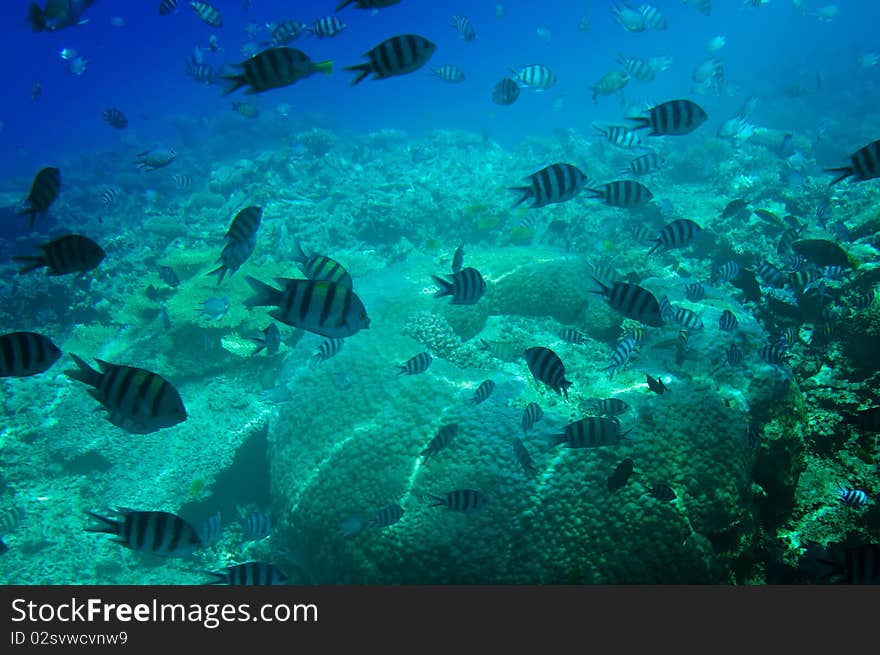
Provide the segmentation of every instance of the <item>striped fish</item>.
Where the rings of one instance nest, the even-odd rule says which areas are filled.
[[[329,75],[332,71],[332,61],[326,61],[315,63],[302,51],[287,47],[271,47],[238,64],[241,72],[223,76],[229,83],[228,87],[223,91],[223,95],[227,95],[244,86],[249,86],[247,93],[260,93],[268,90],[287,86],[318,72]]]
[[[398,366],[399,370],[399,375],[403,374],[412,375],[419,374],[425,372],[432,362],[433,358],[428,352],[421,352],[411,358],[404,363]]]
[[[594,124],[594,128],[608,140],[611,144],[624,149],[628,149],[639,148],[642,144],[639,134],[625,126],[616,125],[606,126],[599,126]]]
[[[336,12],[349,5],[354,3],[357,9],[376,9],[388,7],[398,3],[402,0],[343,0],[336,8]]]
[[[563,445],[567,448],[592,448],[617,444],[623,436],[630,431],[621,434],[619,420],[615,417],[606,417],[588,416],[567,425],[562,433],[552,437],[552,446]]]
[[[490,379],[487,379],[480,384],[471,399],[471,404],[479,404],[485,401],[493,393],[495,386],[495,382]]]
[[[29,215],[29,227],[33,227],[34,222],[37,215],[44,216],[53,202],[57,199],[61,184],[60,169],[53,167],[47,167],[40,170],[36,175],[32,183],[30,191],[25,201],[24,206],[17,210],[18,215]]]
[[[694,283],[690,283],[685,286],[685,295],[687,299],[693,302],[697,302],[701,300],[705,297],[705,290],[701,282],[696,282]]]
[[[654,239],[654,245],[647,254],[651,256],[657,249],[662,247],[664,251],[673,248],[679,248],[689,243],[702,229],[698,224],[688,219],[678,219],[671,222],[665,226],[659,231]]]
[[[172,13],[177,10],[178,0],[161,0],[159,7],[159,16],[166,16]]]
[[[403,34],[386,39],[363,55],[370,60],[365,63],[346,67],[345,70],[359,73],[350,84],[355,85],[372,73],[374,79],[384,79],[389,77],[411,73],[420,68],[430,59],[436,49],[436,44],[421,36],[413,34]]]
[[[637,157],[632,160],[626,170],[630,173],[637,176],[645,175],[657,171],[665,165],[665,159],[656,153],[652,151]]]
[[[206,518],[199,528],[198,531],[203,544],[209,546],[216,544],[219,540],[222,534],[221,515],[220,511]]]
[[[788,360],[791,356],[787,351],[787,344],[783,341],[777,341],[777,342],[765,345],[760,348],[758,352],[761,359],[767,363],[773,365],[780,365],[787,364]]]
[[[644,82],[649,82],[655,80],[655,70],[649,63],[641,59],[629,57],[619,53],[617,60],[623,67],[630,76]]]
[[[543,418],[543,411],[537,403],[531,402],[524,409],[521,422],[521,426],[524,432],[528,431],[539,421]]]
[[[550,68],[544,65],[537,64],[523,67],[518,70],[510,69],[514,76],[514,78],[520,85],[532,88],[541,91],[552,88],[557,83],[557,76]]]
[[[103,111],[102,114],[103,120],[106,122],[112,127],[116,129],[125,129],[128,125],[128,120],[124,114],[117,108],[110,108]]]
[[[477,303],[484,294],[486,286],[485,280],[477,270],[471,267],[467,267],[449,276],[450,280],[444,280],[437,276],[431,276],[441,288],[432,297],[452,296],[451,305],[472,305]]]
[[[784,273],[776,267],[765,260],[757,267],[756,272],[763,282],[769,286],[776,288],[780,288],[784,287],[786,279]]]
[[[843,486],[838,483],[837,489],[838,501],[846,505],[854,507],[860,507],[866,505],[868,502],[868,496],[864,491]]]
[[[216,580],[207,584],[218,585],[243,586],[275,586],[287,584],[288,579],[286,575],[272,564],[261,561],[251,561],[228,567],[220,572],[210,572],[209,575],[216,576]]]
[[[469,18],[465,16],[460,16],[456,15],[451,17],[451,26],[457,30],[460,39],[467,42],[473,41],[476,37],[476,32]]]
[[[264,45],[284,46],[299,37],[302,33],[308,29],[308,26],[296,20],[286,20],[279,23],[272,25],[269,31],[272,37],[271,43],[264,43]]]
[[[568,343],[579,345],[583,345],[587,343],[587,336],[574,328],[564,327],[559,331],[558,336]]]
[[[270,517],[262,512],[256,510],[249,513],[245,518],[243,522],[243,537],[244,541],[259,541],[270,535],[272,526]]]
[[[151,433],[163,428],[171,427],[186,420],[187,414],[178,390],[160,375],[141,368],[114,364],[97,359],[101,371],[96,371],[80,358],[71,353],[71,357],[79,368],[64,371],[66,376],[94,387],[88,391],[108,412],[108,420],[113,424],[130,433],[137,434]]]
[[[310,361],[310,367],[314,368],[323,362],[337,354],[341,349],[344,343],[344,339],[338,338],[331,338],[323,341],[318,349],[313,355]]]
[[[25,518],[25,511],[23,507],[18,506],[0,511],[0,536],[5,536],[14,532]]]
[[[376,511],[372,518],[369,519],[366,527],[373,527],[380,528],[389,527],[400,521],[404,514],[404,510],[398,503],[392,503]]]
[[[258,345],[251,355],[258,355],[262,350],[266,350],[266,354],[269,356],[275,355],[279,351],[281,342],[281,336],[280,331],[276,324],[273,322],[258,335],[250,338]]]
[[[159,278],[170,287],[174,288],[180,285],[180,279],[172,268],[166,265],[160,265],[157,270]]]
[[[641,347],[644,343],[647,335],[647,331],[644,325],[639,324],[635,325],[628,325],[622,326],[621,338],[634,338],[637,347]]]
[[[101,201],[104,207],[107,208],[117,203],[122,193],[122,189],[117,186],[112,186],[104,189],[101,195]]]
[[[281,323],[306,330],[329,338],[342,338],[350,336],[362,329],[369,329],[370,320],[363,303],[354,292],[341,285],[331,282],[302,279],[274,278],[284,288],[279,290],[248,275],[246,280],[256,293],[244,303],[249,308],[260,306],[276,306],[269,314]]]
[[[538,473],[538,471],[533,460],[523,442],[519,437],[514,437],[512,441],[514,457],[517,462],[522,468],[527,477],[535,477]]]
[[[575,166],[565,163],[554,163],[529,176],[530,185],[520,187],[511,187],[510,190],[523,194],[513,206],[517,206],[529,199],[535,199],[530,208],[539,208],[551,204],[563,202],[572,199],[581,193],[588,179],[586,175]]]
[[[99,245],[87,237],[75,234],[69,234],[37,246],[43,253],[35,256],[13,256],[12,260],[25,264],[17,272],[26,273],[41,267],[46,267],[46,275],[55,276],[73,273],[83,274],[96,268],[104,259],[105,253]]]
[[[110,534],[116,536],[115,542],[135,551],[169,557],[177,557],[188,556],[203,545],[202,541],[197,531],[185,520],[174,514],[162,511],[141,511],[119,507],[114,512],[119,518],[107,517],[91,512],[85,513],[102,523],[98,526],[85,528],[86,532]]]
[[[0,377],[25,377],[40,374],[49,369],[61,356],[61,350],[53,343],[51,339],[38,333],[21,331],[0,335]]]
[[[687,349],[689,338],[689,334],[687,330],[681,330],[679,332],[677,338],[677,349],[679,353],[683,353],[687,351]]]
[[[588,400],[583,403],[583,407],[588,409],[592,413],[602,416],[614,417],[627,412],[630,408],[629,404],[619,398],[613,397],[612,398],[600,399],[597,398]]]
[[[450,64],[444,64],[437,68],[431,69],[432,74],[447,82],[454,83],[460,83],[464,81],[465,76],[462,70],[457,66]]]
[[[653,29],[660,30],[666,30],[668,26],[668,23],[666,18],[657,7],[647,4],[641,4],[638,9],[642,15],[647,26]]]
[[[862,584],[868,584],[875,585],[880,583],[880,544],[865,544],[855,547],[844,549],[843,562],[823,561],[834,567],[834,571],[829,575],[840,575],[842,583],[851,585]]]
[[[738,325],[738,321],[735,315],[729,310],[725,308],[719,320],[719,326],[721,330],[727,331],[731,331],[736,329]]]
[[[424,459],[425,464],[431,458],[449,445],[452,440],[458,433],[458,425],[454,423],[443,425],[420,454]]]
[[[518,98],[521,92],[519,85],[512,78],[503,78],[494,86],[491,96],[492,101],[496,104],[505,106],[513,104]]]
[[[852,271],[848,268],[837,265],[833,266],[822,266],[819,273],[824,277],[831,280],[838,281],[849,280],[852,275]]]
[[[828,169],[825,171],[839,174],[828,186],[832,186],[845,179],[853,177],[855,181],[863,181],[880,177],[880,140],[876,140],[861,148],[850,156],[850,164],[844,167]]]
[[[727,261],[714,269],[712,274],[711,281],[712,285],[722,281],[731,281],[736,279],[740,275],[741,269],[739,265],[734,261]]]
[[[172,182],[177,189],[184,190],[189,189],[192,185],[192,179],[189,175],[183,174],[175,174],[171,176]]]
[[[337,261],[327,256],[315,253],[307,255],[298,242],[294,247],[293,258],[302,272],[308,279],[332,282],[340,285],[348,289],[353,289],[352,278],[345,268]]]
[[[309,32],[318,37],[332,37],[337,35],[343,31],[347,26],[341,20],[334,16],[325,16],[315,21],[311,26],[307,28]]]
[[[796,289],[801,290],[821,278],[821,274],[818,269],[810,267],[795,271],[788,275],[787,280],[790,285]]]
[[[707,120],[708,116],[704,110],[697,104],[689,100],[683,99],[677,99],[656,105],[648,110],[648,116],[637,117],[630,119],[640,123],[635,129],[651,128],[650,136],[675,135],[683,135],[691,133]]]
[[[789,325],[782,331],[777,340],[784,342],[788,348],[793,346],[800,342],[800,326],[796,325]]]
[[[609,371],[609,379],[612,379],[614,374],[627,363],[636,347],[636,340],[632,337],[626,337],[619,342],[614,349],[611,359],[611,364],[602,371]]]
[[[654,197],[649,189],[640,183],[633,180],[618,180],[606,184],[597,189],[591,188],[586,189],[592,197],[602,199],[606,205],[623,208],[632,208],[645,205]]]
[[[661,327],[665,322],[661,315],[660,304],[652,293],[646,289],[637,285],[623,282],[616,282],[611,286],[603,284],[600,280],[593,276],[594,281],[601,287],[601,291],[590,291],[604,296],[612,308],[629,318],[652,327]]]
[[[704,327],[701,317],[695,312],[686,308],[672,305],[665,296],[660,302],[661,314],[666,322],[675,323],[684,327],[699,330]]]
[[[789,228],[783,233],[777,246],[777,254],[781,255],[790,251],[791,250],[791,246],[798,238],[803,228]]]
[[[222,27],[223,22],[220,13],[216,8],[209,4],[200,0],[192,0],[190,5],[196,14],[203,22],[212,27]]]
[[[209,272],[208,275],[218,275],[217,285],[221,283],[227,271],[232,276],[249,257],[253,252],[256,242],[256,234],[261,223],[262,213],[262,207],[252,206],[243,209],[237,213],[226,233],[227,244],[225,245],[217,262],[221,265],[214,270]]]
[[[536,380],[543,382],[556,392],[561,394],[568,400],[567,390],[573,383],[565,379],[565,366],[557,354],[548,348],[542,347],[533,347],[525,350],[525,358],[529,369]]]
[[[472,513],[481,510],[487,503],[487,499],[485,495],[478,490],[470,489],[458,489],[439,496],[432,494],[427,494],[434,502],[429,505],[429,507],[442,506],[451,511],[466,513]]]

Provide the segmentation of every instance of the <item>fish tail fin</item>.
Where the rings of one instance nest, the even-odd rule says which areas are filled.
[[[255,293],[251,298],[247,299],[244,303],[246,307],[269,306],[277,305],[281,298],[282,292],[277,289],[250,276],[246,276],[246,280]]]
[[[257,346],[251,354],[252,356],[256,355],[266,348],[266,344],[262,337],[252,337],[251,340],[255,342]]]
[[[661,242],[658,240],[656,240],[654,245],[652,247],[648,252],[646,256],[650,256],[651,255],[661,246]]]
[[[572,385],[572,382],[567,380],[563,380],[561,384],[561,389],[566,401],[568,400],[568,396],[567,392],[568,388]]]
[[[29,8],[27,20],[31,25],[33,32],[39,32],[46,29],[45,15],[38,5],[34,2],[32,2]]]
[[[215,572],[211,571],[203,571],[204,575],[213,576],[215,579],[204,584],[208,585],[222,585],[227,584],[228,577],[226,573]]]
[[[637,125],[630,129],[634,130],[649,128],[651,124],[650,118],[642,116],[643,117],[631,117],[628,119],[637,123]]]
[[[591,290],[587,290],[588,292],[606,296],[609,294],[610,288],[601,281],[595,276],[591,275],[591,276],[595,283],[599,285],[600,289],[599,291]]]
[[[70,356],[74,361],[79,369],[69,369],[64,371],[64,374],[71,378],[82,382],[95,388],[100,382],[101,378],[101,374],[90,366],[83,360],[71,352]]]
[[[27,273],[31,271],[46,265],[44,258],[39,256],[12,256],[13,261],[24,263],[25,265],[21,267],[18,271],[19,274]]]
[[[298,263],[304,263],[309,259],[302,247],[300,242],[298,241],[294,243],[292,257],[293,260]]]
[[[855,174],[851,166],[837,168],[825,169],[825,172],[836,173],[838,174],[836,178],[829,183],[829,186],[833,186],[845,179]]]
[[[219,286],[221,282],[222,282],[227,270],[228,270],[225,264],[221,264],[219,267],[207,273],[206,276],[214,275],[218,275],[217,285]]]
[[[520,197],[513,206],[514,208],[518,206],[524,202],[528,199],[533,196],[533,192],[531,187],[527,186],[520,187],[510,187],[509,190],[523,194]]]
[[[315,71],[325,74],[331,74],[333,70],[333,64],[332,60],[326,60],[321,62],[315,63]]]
[[[86,532],[99,533],[103,533],[115,535],[119,534],[119,523],[116,519],[109,518],[99,514],[88,511],[84,512],[92,518],[100,522],[101,525],[83,528]]]
[[[222,95],[226,96],[247,84],[244,74],[236,74],[238,75],[223,76],[223,79],[227,80],[228,84],[226,88],[223,90]]]
[[[345,67],[344,70],[358,72],[358,75],[351,81],[351,86],[357,85],[372,72],[371,65],[368,63],[361,64]]]
[[[443,279],[435,275],[432,276],[436,284],[437,284],[441,287],[434,295],[435,298],[444,296],[449,295],[454,295],[454,287],[453,283]]]
[[[335,10],[336,12],[340,11],[343,8],[356,1],[354,0],[342,0],[338,5]]]
[[[445,498],[429,493],[424,493],[430,500],[434,501],[427,506],[429,507],[442,506],[446,506],[447,502]]]

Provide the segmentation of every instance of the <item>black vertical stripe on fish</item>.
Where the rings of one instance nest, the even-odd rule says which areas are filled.
[[[364,54],[370,61],[364,63],[347,67],[344,69],[359,73],[350,84],[355,85],[372,73],[374,79],[381,79],[411,73],[423,66],[431,57],[436,49],[436,44],[421,36],[413,34],[402,34],[387,39]]]
[[[321,363],[337,354],[341,349],[344,343],[344,339],[325,339],[321,344],[318,350],[313,355],[310,361],[310,367],[314,368]]]
[[[587,336],[574,328],[564,327],[558,333],[559,337],[565,341],[572,344],[581,345],[587,343]]]
[[[773,365],[782,365],[786,364],[791,356],[787,351],[787,344],[783,341],[764,345],[759,349],[758,353],[760,358],[767,363]]]
[[[529,176],[530,185],[520,187],[510,187],[511,191],[519,192],[521,196],[514,206],[515,207],[529,199],[535,200],[530,208],[537,208],[569,200],[580,194],[588,180],[587,176],[575,166],[565,163],[554,163]]]
[[[207,583],[213,585],[250,586],[262,586],[285,585],[288,579],[285,574],[272,564],[261,561],[251,561],[229,567],[219,572],[209,572],[209,575],[215,576],[216,580]]]
[[[106,517],[92,512],[85,512],[91,517],[101,523],[97,526],[84,528],[86,532],[104,533],[116,536],[116,542],[132,550],[169,557],[187,556],[204,544],[196,530],[182,518],[171,513],[159,511],[140,511],[117,507],[115,511],[119,518]]]
[[[581,407],[588,407],[591,414],[612,417],[625,413],[630,409],[630,405],[624,401],[618,398],[613,397],[602,399],[591,399],[585,402]]]
[[[485,401],[493,393],[495,386],[495,382],[489,379],[482,382],[478,387],[471,399],[471,404],[479,404]]]
[[[442,426],[428,444],[426,448],[420,452],[420,456],[424,457],[425,464],[427,461],[449,445],[454,437],[458,434],[458,425],[454,423],[448,424]]]
[[[55,276],[76,273],[83,274],[96,268],[105,257],[105,253],[99,245],[87,237],[75,234],[63,236],[38,246],[43,254],[34,256],[12,256],[13,260],[24,264],[18,273],[26,273],[41,267],[47,267],[46,275]]]
[[[426,371],[432,362],[433,358],[428,352],[421,352],[411,358],[404,363],[398,366],[399,371],[399,375],[405,374],[410,375],[414,375],[422,373]]]
[[[678,99],[659,104],[648,110],[648,116],[631,118],[639,124],[635,129],[651,128],[650,136],[675,135],[683,135],[691,133],[707,120],[708,116],[700,106],[692,101],[684,99]]]
[[[735,343],[731,343],[725,352],[727,364],[732,367],[737,367],[742,361],[742,353]]]
[[[609,379],[612,379],[617,370],[621,369],[629,360],[636,347],[636,341],[632,336],[627,336],[620,340],[612,352],[611,364],[602,371],[609,371]]]
[[[243,524],[244,528],[243,537],[244,541],[258,541],[263,539],[270,535],[272,526],[271,518],[261,511],[255,510],[249,513],[245,518]]]
[[[531,402],[525,407],[521,422],[521,426],[524,432],[526,432],[532,428],[536,422],[540,421],[543,417],[543,411],[537,403]]]
[[[128,125],[128,120],[124,114],[117,108],[110,108],[102,112],[103,119],[112,127],[116,129],[125,129]]]
[[[837,177],[829,183],[830,187],[847,178],[853,177],[855,181],[866,181],[880,176],[880,140],[876,140],[858,150],[850,156],[850,164],[845,167],[826,169],[826,172],[837,173]]]
[[[513,446],[514,456],[517,462],[522,468],[527,477],[535,477],[538,473],[538,471],[533,460],[523,442],[519,437],[513,437]]]
[[[200,0],[192,0],[190,4],[196,14],[203,22],[212,27],[222,27],[223,22],[220,13],[216,8],[209,4]]]
[[[727,261],[722,264],[713,270],[711,281],[714,284],[720,281],[733,281],[740,275],[741,269],[739,265],[734,261]]]
[[[654,245],[647,254],[651,255],[659,248],[666,250],[673,248],[679,248],[689,243],[702,229],[698,224],[688,219],[677,219],[663,227],[658,233],[654,239]]]
[[[477,303],[485,292],[486,283],[480,272],[470,266],[450,276],[450,280],[444,280],[436,276],[432,276],[434,280],[441,288],[433,295],[436,298],[448,295],[452,296],[451,304],[464,305],[472,305]]]
[[[590,291],[604,296],[612,308],[629,318],[652,327],[660,327],[666,324],[661,314],[659,303],[654,295],[646,289],[637,285],[623,282],[616,282],[611,286],[606,285],[593,275],[594,280],[600,287],[600,291]]]
[[[170,287],[175,288],[180,285],[180,279],[171,267],[166,265],[159,265],[157,271],[160,279]]]
[[[694,283],[690,283],[685,286],[685,295],[687,299],[693,302],[697,302],[701,300],[705,297],[705,290],[701,282],[696,282]]]
[[[404,514],[404,510],[398,503],[392,503],[376,511],[372,518],[367,522],[367,527],[383,528],[392,526],[401,520]]]
[[[731,331],[737,328],[738,324],[738,321],[735,315],[729,310],[725,308],[719,320],[719,326],[721,330],[727,331]]]
[[[0,335],[0,377],[24,377],[41,374],[50,368],[61,357],[61,351],[48,337],[32,332],[13,332]]]
[[[634,180],[618,180],[603,185],[599,188],[586,188],[585,190],[595,198],[601,199],[606,205],[623,208],[634,208],[647,204],[653,197],[652,192],[642,184]]]
[[[637,157],[632,160],[627,168],[630,173],[637,176],[649,174],[662,168],[666,161],[659,155],[653,151]]]
[[[29,227],[33,227],[37,215],[44,215],[58,196],[61,184],[60,170],[55,167],[47,167],[40,170],[35,176],[24,206],[16,212],[21,215],[29,215]]]
[[[562,445],[567,448],[577,449],[601,447],[616,444],[627,432],[621,433],[619,420],[615,417],[607,417],[589,416],[565,425],[563,433],[552,436],[552,446]]]
[[[460,489],[451,491],[442,496],[438,496],[433,494],[427,494],[433,501],[428,507],[442,506],[451,511],[466,513],[471,513],[481,510],[487,503],[487,499],[485,495],[478,490],[472,489]]]
[[[557,393],[568,399],[567,390],[573,383],[565,379],[565,367],[558,355],[550,349],[545,347],[533,347],[525,350],[525,358],[529,368],[535,379],[546,384]]]
[[[317,20],[308,28],[311,33],[319,37],[332,37],[338,35],[347,27],[340,19],[335,16],[326,16]]]

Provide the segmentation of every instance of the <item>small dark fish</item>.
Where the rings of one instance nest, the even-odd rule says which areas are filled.
[[[536,476],[538,472],[534,462],[527,449],[519,437],[514,437],[513,442],[513,446],[514,456],[517,462],[522,468],[527,477],[531,478]]]
[[[261,336],[251,338],[257,344],[257,348],[253,351],[252,355],[255,355],[265,349],[268,356],[275,355],[280,350],[281,338],[280,330],[274,322],[262,331]]]
[[[77,273],[81,275],[96,268],[104,259],[105,253],[99,245],[87,237],[75,234],[63,236],[38,246],[42,254],[34,256],[13,256],[12,260],[25,264],[17,272],[26,273],[41,267],[46,267],[46,275],[55,276]]]
[[[567,390],[573,383],[565,379],[565,367],[558,355],[547,347],[533,347],[525,350],[525,358],[530,371],[536,380],[543,382],[557,393],[568,399]]]
[[[491,98],[492,102],[498,105],[506,106],[511,105],[520,97],[521,90],[518,84],[512,78],[502,78],[493,88]]]
[[[437,276],[432,276],[434,280],[441,288],[434,294],[435,298],[452,295],[451,305],[472,305],[477,303],[485,292],[486,283],[479,271],[471,267],[467,267],[450,276],[450,280],[444,280]]]
[[[465,79],[465,74],[459,67],[451,64],[444,64],[436,68],[431,68],[431,73],[445,82],[454,83],[462,83]]]
[[[101,195],[101,200],[104,207],[109,208],[117,203],[122,194],[122,189],[117,186],[112,186],[106,188]]]
[[[443,425],[420,454],[424,459],[425,464],[431,458],[449,445],[452,440],[458,433],[458,425],[454,423]]]
[[[727,204],[722,212],[721,217],[724,218],[730,218],[735,216],[747,208],[749,203],[745,200],[740,198],[732,201]]]
[[[480,384],[471,399],[471,404],[479,404],[485,401],[493,393],[495,386],[495,382],[490,379],[487,379]]]
[[[574,328],[564,327],[559,331],[558,335],[562,340],[575,345],[583,345],[587,343],[587,336]]]
[[[247,93],[259,93],[293,84],[318,72],[325,74],[332,74],[332,61],[326,61],[315,63],[302,51],[287,47],[273,47],[261,51],[237,65],[242,70],[238,73],[222,76],[229,84],[222,94],[227,95],[244,86],[249,86]]]
[[[271,518],[262,512],[256,510],[249,513],[243,521],[243,537],[244,541],[258,541],[263,539],[270,535],[272,527]]]
[[[124,114],[117,108],[111,108],[104,111],[102,114],[104,121],[108,123],[112,127],[116,129],[125,129],[128,125],[128,120]]]
[[[163,328],[166,332],[172,329],[172,324],[166,307],[162,306],[159,314],[160,318]]]
[[[179,0],[161,0],[159,7],[159,16],[166,16],[176,11],[178,7]]]
[[[33,227],[34,221],[37,215],[45,216],[52,203],[57,199],[61,184],[60,169],[53,167],[47,167],[40,170],[35,176],[29,193],[22,208],[17,210],[18,215],[29,215],[29,227]]]
[[[698,224],[688,219],[678,219],[668,224],[660,230],[654,239],[654,244],[647,254],[649,256],[654,253],[657,249],[662,247],[664,251],[673,248],[680,248],[689,243],[702,229]]]
[[[61,350],[53,343],[51,339],[35,332],[11,332],[0,336],[0,378],[21,378],[39,374],[49,370],[61,355]]]
[[[701,300],[705,297],[705,290],[701,282],[696,282],[694,283],[690,283],[685,286],[685,295],[687,299],[693,302],[697,302]]]
[[[473,41],[476,37],[476,33],[472,24],[469,18],[465,16],[453,16],[451,20],[451,26],[457,30],[459,34],[459,38],[466,42]]]
[[[97,359],[101,371],[96,371],[80,358],[71,353],[69,354],[79,368],[64,371],[65,375],[93,387],[89,392],[103,407],[108,413],[107,420],[129,433],[146,434],[176,425],[186,420],[187,413],[178,391],[162,376],[142,368],[113,364]]]
[[[465,253],[463,249],[463,245],[459,245],[457,249],[455,250],[452,261],[452,272],[456,273],[461,272]]]
[[[216,8],[209,4],[200,0],[194,0],[189,3],[198,17],[209,26],[218,28],[222,26],[223,23],[222,18],[219,12]]]
[[[719,320],[719,326],[721,330],[727,331],[731,331],[736,329],[738,325],[738,321],[735,315],[729,310],[725,308]]]
[[[847,178],[853,177],[855,181],[863,181],[880,177],[880,139],[870,143],[857,151],[850,156],[850,164],[844,167],[828,169],[825,171],[839,174],[828,186],[832,186]]]
[[[288,579],[285,574],[272,564],[260,561],[251,561],[228,567],[220,572],[209,572],[208,574],[216,577],[217,579],[206,584],[217,585],[244,586],[275,586],[287,584]]]
[[[521,425],[524,432],[528,431],[539,421],[543,418],[543,411],[537,403],[531,402],[525,407],[521,421]]]
[[[389,77],[411,73],[420,68],[430,59],[436,49],[436,44],[421,36],[413,34],[403,34],[386,39],[363,55],[370,60],[365,63],[346,67],[345,70],[357,72],[357,76],[353,80],[351,84],[356,85],[372,73],[375,79],[384,79]]]
[[[619,180],[605,184],[598,188],[586,188],[585,190],[595,198],[601,199],[606,205],[622,208],[634,208],[642,206],[651,201],[653,194],[647,187],[634,180]]]
[[[485,495],[478,490],[470,489],[458,489],[447,493],[442,496],[438,496],[433,494],[427,494],[434,502],[429,505],[429,507],[442,506],[451,511],[455,511],[465,513],[472,513],[481,510],[487,503],[487,499]]]
[[[219,286],[228,270],[230,277],[245,263],[255,249],[257,232],[262,220],[262,207],[251,206],[243,209],[237,213],[226,233],[225,237],[227,241],[216,263],[220,263],[219,267],[211,271],[206,275],[218,275],[217,283]]]
[[[653,378],[648,374],[646,374],[646,381],[650,390],[656,394],[660,395],[669,390],[662,381],[663,380]]]
[[[683,135],[691,133],[707,120],[708,116],[700,106],[692,101],[684,99],[678,99],[659,104],[648,110],[648,116],[630,119],[640,123],[635,129],[651,128],[650,136],[673,135]]]
[[[570,200],[580,194],[588,180],[587,176],[576,166],[565,163],[554,163],[529,176],[530,182],[529,186],[511,187],[511,191],[519,192],[521,196],[514,205],[514,208],[529,199],[533,199],[532,209],[563,202]]]
[[[404,510],[398,503],[392,503],[378,510],[368,522],[366,527],[373,527],[380,528],[389,527],[395,524],[401,520],[404,514]]]
[[[847,487],[838,484],[838,501],[848,506],[855,507],[865,506],[868,502],[868,496],[864,491]]]
[[[625,486],[628,480],[632,474],[634,469],[634,463],[632,459],[626,458],[617,465],[611,476],[607,477],[607,485],[610,493],[614,493]]]
[[[160,279],[170,287],[175,288],[180,285],[180,279],[172,268],[166,265],[160,265],[158,268],[158,274]]]
[[[337,354],[341,349],[344,343],[344,339],[338,338],[328,338],[323,341],[319,347],[318,351],[314,353],[310,361],[310,367],[314,368],[323,362]]]
[[[104,533],[116,536],[116,542],[130,549],[141,552],[170,557],[187,556],[204,545],[196,529],[177,515],[162,511],[140,511],[120,507],[114,511],[120,518],[107,517],[91,512],[85,512],[91,517],[101,522],[99,526],[86,528],[85,532]]]
[[[176,158],[176,152],[173,148],[165,147],[157,147],[137,154],[135,163],[141,170],[148,171],[153,171],[171,164]]]
[[[668,502],[675,500],[677,496],[671,486],[663,482],[659,482],[653,484],[648,494],[654,498],[661,501]]]
[[[304,31],[308,30],[308,25],[295,20],[286,20],[274,25],[270,30],[272,37],[271,45],[278,46],[283,46],[299,37]]]
[[[210,321],[219,321],[228,313],[229,307],[229,301],[228,297],[214,297],[202,302],[200,307],[195,310],[200,312],[200,316]]]
[[[427,352],[421,352],[411,358],[404,363],[398,366],[399,371],[398,375],[406,374],[407,375],[415,375],[425,372],[431,364],[433,360],[432,356]]]
[[[332,37],[341,33],[347,27],[341,20],[334,16],[325,16],[315,21],[311,26],[307,28],[309,32],[318,37]]]
[[[728,364],[732,367],[737,367],[742,361],[742,353],[735,343],[731,343],[726,352],[726,360]]]

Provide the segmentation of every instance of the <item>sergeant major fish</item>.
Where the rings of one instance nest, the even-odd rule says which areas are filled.
[[[302,51],[287,47],[271,47],[260,52],[237,65],[242,71],[222,77],[230,82],[222,95],[227,95],[247,85],[247,93],[259,93],[291,85],[318,72],[329,75],[332,71],[332,61],[326,61],[315,63]]]
[[[85,512],[91,517],[99,521],[101,525],[86,528],[85,532],[106,533],[116,536],[115,542],[135,551],[170,557],[186,557],[204,545],[197,531],[182,518],[172,513],[161,511],[141,511],[119,507],[114,511],[119,518],[107,517],[91,512]]]
[[[444,280],[437,276],[432,276],[434,280],[441,288],[434,294],[435,298],[446,296],[452,296],[451,305],[472,305],[477,303],[484,294],[486,286],[485,280],[477,269],[468,266],[449,276],[450,280]]]
[[[105,251],[99,245],[89,238],[81,235],[69,234],[37,246],[43,253],[35,256],[12,256],[13,261],[24,263],[23,267],[19,269],[18,273],[26,273],[41,267],[46,267],[46,275],[57,276],[73,273],[77,273],[81,276],[85,273],[94,269],[102,262],[105,256]]]
[[[36,175],[32,183],[31,188],[23,207],[17,210],[18,215],[29,215],[29,227],[33,227],[34,222],[37,215],[45,216],[53,202],[57,199],[61,184],[60,170],[55,167],[47,167],[40,170]]]
[[[345,70],[357,72],[357,75],[350,84],[355,85],[372,73],[374,79],[384,79],[389,77],[411,73],[420,68],[430,59],[436,49],[436,44],[419,35],[411,34],[403,34],[386,39],[363,55],[370,60],[365,63],[346,67]]]
[[[34,332],[21,331],[0,335],[0,378],[11,377],[26,377],[41,374],[50,368],[61,356],[61,351],[50,338]]]

